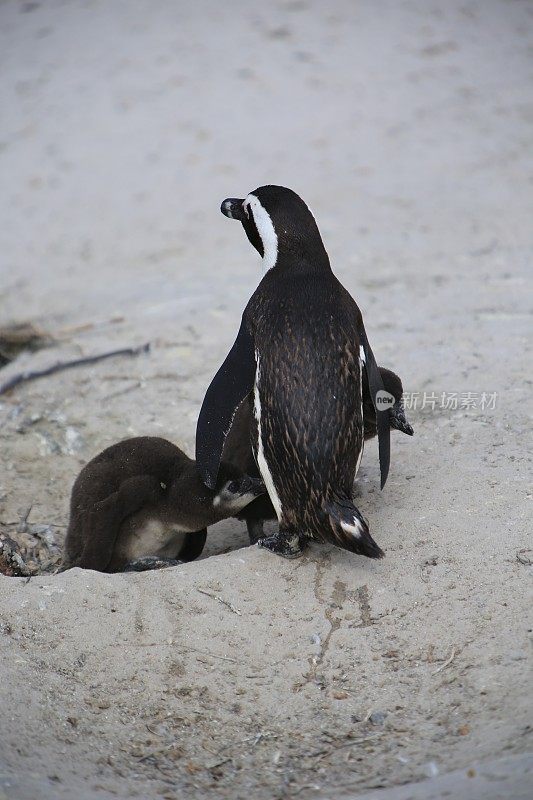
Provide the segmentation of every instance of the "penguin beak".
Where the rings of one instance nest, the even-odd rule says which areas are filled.
[[[221,205],[221,211],[227,218],[238,220],[242,222],[246,219],[246,215],[243,206],[244,199],[228,198],[223,201]]]

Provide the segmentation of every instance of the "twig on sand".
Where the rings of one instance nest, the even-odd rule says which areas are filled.
[[[207,656],[213,658],[235,663],[240,663],[239,659],[230,657],[196,648],[189,645],[176,642],[169,640],[165,642],[134,643],[128,642],[119,642],[112,645],[115,647],[166,647],[171,645],[175,645],[183,650],[183,655],[187,651],[189,651]]]
[[[32,510],[34,504],[30,504],[24,512],[20,516],[20,518],[17,524],[18,526],[17,531],[20,533],[25,533],[29,531],[29,525],[28,520]]]
[[[148,352],[151,344],[147,343],[139,347],[133,348],[127,348],[106,352],[99,354],[66,362],[59,362],[41,370],[27,371],[17,374],[0,385],[0,395],[4,394],[23,382],[27,382],[78,366],[82,366],[96,363],[109,358],[119,356],[136,356],[142,353]]]
[[[104,401],[110,400],[135,390],[142,386],[142,381],[136,381],[136,382],[124,388],[104,396],[102,399]]]
[[[207,656],[213,658],[222,660],[234,663],[239,663],[238,659],[207,651],[201,650],[197,648],[192,647],[189,645],[183,645],[184,649]]]
[[[210,770],[216,769],[227,763],[232,762],[233,762],[233,758],[232,757],[228,757],[222,760],[216,761],[213,763],[208,763],[204,764],[205,769]]]
[[[219,595],[213,594],[205,590],[197,588],[197,591],[215,600],[229,608],[232,612],[242,617],[242,612],[234,606],[229,602],[225,600],[221,597]]]
[[[320,789],[320,785],[316,784],[307,783],[297,788],[291,789],[291,796],[295,796],[301,793],[302,791],[312,789],[310,790],[319,791]]]
[[[524,548],[517,552],[516,557],[519,563],[526,566],[530,566],[533,562],[529,554],[533,553],[533,550]]]
[[[352,739],[337,746],[331,749],[321,753],[317,755],[317,760],[320,761],[326,758],[339,750],[351,747],[365,744],[367,742],[380,737],[380,736],[384,735],[384,732],[378,732],[372,735],[357,739]]]
[[[433,671],[433,675],[439,673],[451,664],[455,657],[456,653],[456,651],[454,647],[453,646],[452,651],[450,657],[444,662],[438,668]]]
[[[96,322],[97,323],[91,322],[65,327],[56,331],[54,334],[54,339],[66,339],[70,338],[75,334],[79,334],[109,325],[121,323],[125,321],[124,316],[118,316],[109,319]]]

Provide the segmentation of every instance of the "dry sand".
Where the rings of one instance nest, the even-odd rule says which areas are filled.
[[[533,8],[527,2],[285,2],[41,1],[0,3],[1,133],[0,324],[30,320],[58,336],[57,345],[22,357],[0,373],[4,380],[21,368],[151,341],[151,354],[70,371],[25,385],[0,399],[0,530],[27,542],[18,522],[31,504],[30,524],[51,525],[59,544],[65,532],[70,487],[79,467],[106,445],[132,434],[162,434],[192,452],[196,416],[207,384],[234,339],[243,306],[258,281],[260,265],[240,229],[217,212],[220,201],[271,181],[299,190],[316,214],[336,272],[360,304],[378,361],[399,371],[408,392],[497,392],[497,408],[443,408],[411,410],[415,439],[394,434],[390,481],[380,493],[375,443],[367,448],[357,485],[360,506],[387,558],[378,563],[316,544],[295,564],[248,546],[243,524],[231,520],[212,528],[203,560],[157,573],[110,576],[77,570],[30,579],[0,578],[0,799],[175,797],[286,798],[524,798],[531,796],[531,543],[527,480],[530,469],[530,361],[533,157]]]

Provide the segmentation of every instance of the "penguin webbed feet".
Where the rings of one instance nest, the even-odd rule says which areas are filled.
[[[186,562],[172,558],[153,556],[149,556],[133,559],[127,562],[122,571],[125,572],[139,572],[160,569],[180,565]]]
[[[264,522],[277,519],[275,511],[270,500],[269,496],[265,493],[254,500],[247,506],[240,513],[236,515],[238,519],[246,522],[250,544],[253,545],[257,544],[258,540],[264,538],[263,529]]]
[[[247,527],[250,545],[257,544],[264,536],[264,528],[262,520],[246,520]]]
[[[306,537],[293,531],[280,531],[275,534],[258,539],[257,545],[285,558],[292,559],[300,557],[303,553],[304,548],[307,542]]]
[[[401,401],[397,401],[389,410],[390,420],[390,427],[411,436],[414,434],[414,430],[407,420],[404,407]]]

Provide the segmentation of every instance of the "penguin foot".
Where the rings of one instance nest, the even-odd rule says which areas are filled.
[[[255,520],[253,521],[247,520],[247,527],[249,539],[251,545],[257,544],[263,537],[264,532],[262,520]]]
[[[152,570],[175,566],[185,563],[183,561],[171,558],[153,556],[151,557],[144,557],[130,560],[123,569],[124,572],[139,572]]]
[[[306,538],[294,532],[280,531],[278,533],[267,537],[261,538],[257,541],[258,546],[269,550],[283,557],[290,559],[298,558],[302,555],[305,539]]]
[[[398,430],[408,435],[412,436],[414,432],[412,427],[406,418],[404,408],[400,401],[397,401],[390,409],[390,427]]]
[[[177,554],[177,563],[190,562],[199,557],[203,551],[207,537],[207,529],[203,529],[197,532],[185,534],[181,548]]]

